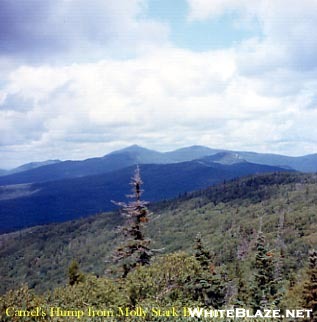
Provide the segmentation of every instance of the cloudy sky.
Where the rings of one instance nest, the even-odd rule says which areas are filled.
[[[317,0],[89,0],[0,0],[0,168],[11,168],[27,162],[51,159],[82,159],[94,156],[101,156],[113,150],[134,144],[163,151],[196,144],[217,148],[298,155],[317,153],[317,36]]]

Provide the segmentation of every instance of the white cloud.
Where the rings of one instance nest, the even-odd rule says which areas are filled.
[[[225,0],[220,1],[188,0],[191,9],[190,20],[212,19],[230,11],[238,12],[241,20],[258,21],[262,29],[262,37],[246,40],[229,49],[198,52],[175,48],[168,41],[168,27],[141,17],[145,1],[132,1],[122,0],[114,2],[95,1],[89,12],[84,13],[85,17],[96,17],[96,21],[87,20],[87,24],[80,26],[76,23],[82,13],[86,2],[68,2],[68,7],[60,6],[62,0],[49,4],[57,9],[56,22],[61,22],[66,16],[71,18],[62,29],[67,31],[64,40],[71,37],[71,43],[62,48],[64,52],[82,48],[77,57],[90,53],[88,62],[67,63],[54,65],[40,61],[37,65],[31,64],[26,60],[23,65],[10,65],[2,75],[0,95],[0,150],[2,157],[0,166],[14,166],[27,161],[53,158],[78,159],[104,154],[114,149],[135,143],[163,150],[194,144],[202,144],[219,148],[295,154],[316,153],[317,137],[315,122],[317,115],[317,68],[316,63],[317,43],[311,31],[317,29],[317,13],[315,0],[295,2],[261,0],[257,2],[246,0],[241,1]],[[89,59],[114,50],[122,51],[119,60],[105,54],[103,59]],[[20,52],[22,57],[32,55],[26,48]],[[7,58],[0,58],[0,66],[7,66]],[[36,32],[32,39],[42,40]],[[39,25],[38,19],[30,33]],[[69,17],[70,8],[76,11]],[[19,34],[23,35],[23,30],[18,29]],[[30,46],[32,52],[38,48]]]
[[[246,7],[248,1],[242,0],[243,1],[231,0],[215,0],[211,1],[205,0],[187,0],[190,8],[190,12],[189,17],[192,20],[203,20],[216,17],[221,15],[226,12],[240,11]]]
[[[167,25],[145,18],[146,0],[118,0],[114,1],[94,0],[88,2],[84,0],[69,1],[63,0],[49,0],[45,1],[31,0],[26,1],[22,0],[2,0],[0,4],[0,56],[35,63],[43,61],[58,62],[68,60],[69,62],[76,61],[87,61],[113,55],[125,57],[158,44],[167,43],[169,31]]]
[[[32,103],[22,110],[7,104],[5,98],[0,107],[1,120],[0,133],[4,160],[11,160],[12,164],[19,163],[23,160],[35,160],[53,158],[82,158],[104,154],[115,148],[135,143],[158,149],[170,148],[192,144],[205,144],[209,146],[221,148],[266,151],[294,154],[310,153],[313,144],[307,144],[304,150],[301,142],[316,142],[317,134],[313,126],[306,126],[317,113],[311,106],[313,100],[312,91],[316,83],[309,77],[302,77],[299,84],[295,81],[289,85],[297,90],[293,92],[287,90],[287,85],[285,92],[270,93],[272,77],[262,78],[257,75],[240,75],[237,68],[238,54],[231,50],[198,53],[172,48],[164,48],[127,61],[104,60],[97,63],[79,64],[62,67],[38,66],[24,66],[11,72],[1,97],[14,97],[16,102],[26,100]],[[280,71],[276,76],[276,86],[290,77],[288,73]],[[287,144],[287,137],[292,137],[292,145]],[[20,153],[16,156],[18,146]]]
[[[262,70],[273,69],[284,66],[294,69],[306,70],[317,67],[315,58],[317,54],[317,39],[313,34],[313,30],[317,30],[317,4],[316,0],[291,1],[287,0],[278,0],[274,1],[264,0],[255,1],[249,0],[187,0],[190,8],[189,18],[193,20],[202,20],[218,18],[227,13],[233,12],[237,14],[239,18],[235,25],[245,27],[243,21],[247,20],[259,24],[262,32],[261,39],[248,40],[241,45],[241,67],[248,72],[259,72]]]

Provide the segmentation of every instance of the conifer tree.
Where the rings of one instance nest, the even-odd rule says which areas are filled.
[[[199,262],[203,270],[208,270],[206,269],[210,268],[211,262],[211,255],[209,251],[205,248],[202,242],[201,235],[202,234],[198,233],[195,240],[195,257],[198,262]]]
[[[113,259],[115,263],[121,262],[123,271],[122,277],[126,277],[128,273],[138,265],[148,265],[152,256],[152,251],[149,247],[150,239],[145,238],[143,230],[144,224],[148,222],[148,218],[149,212],[147,207],[148,202],[141,200],[142,191],[141,187],[143,183],[141,179],[139,167],[137,167],[130,183],[132,186],[132,194],[127,196],[133,200],[127,203],[121,202],[116,204],[120,206],[122,215],[125,217],[126,221],[125,225],[120,230],[124,238],[124,242],[117,248],[113,254]]]
[[[282,237],[282,233],[284,228],[284,224],[285,216],[282,211],[279,216],[279,220],[276,239],[276,256],[274,256],[273,265],[274,263],[274,283],[272,283],[272,288],[271,293],[274,293],[274,302],[277,308],[282,300],[284,296],[285,291],[285,287],[283,281],[284,250],[285,246],[284,241]]]
[[[69,286],[70,285],[74,285],[84,281],[84,275],[80,272],[78,263],[76,260],[72,260],[72,261],[68,269]]]
[[[253,309],[263,309],[269,305],[274,305],[274,291],[275,293],[274,285],[275,283],[274,276],[273,253],[268,251],[265,245],[265,240],[264,235],[260,229],[258,236],[256,245],[257,249],[255,260],[255,269],[253,290],[252,295],[253,303]]]
[[[317,321],[317,250],[313,250],[309,252],[309,265],[307,273],[308,280],[306,281],[304,285],[303,298],[303,302],[304,306],[308,309],[312,309],[313,311],[310,321]]]
[[[204,247],[200,234],[197,234],[195,242],[195,259],[199,262],[201,269],[200,271],[194,279],[188,283],[188,287],[192,293],[194,300],[202,300],[205,305],[210,305],[215,308],[219,308],[225,303],[226,287],[223,277],[217,274],[213,263],[212,262],[212,256],[208,250]]]

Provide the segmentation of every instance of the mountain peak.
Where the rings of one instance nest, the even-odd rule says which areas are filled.
[[[144,150],[149,150],[139,145],[135,144],[132,145],[131,145],[123,149],[124,150],[129,151]]]
[[[133,144],[133,145],[126,147],[122,149],[116,150],[106,155],[119,154],[127,152],[137,153],[144,152],[149,152],[160,153],[146,148],[145,148],[136,144]]]

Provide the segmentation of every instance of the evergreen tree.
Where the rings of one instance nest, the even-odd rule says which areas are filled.
[[[278,293],[280,285],[280,277],[275,278],[275,263],[274,256],[275,254],[271,251],[269,251],[265,245],[265,240],[264,235],[260,229],[258,236],[256,244],[257,250],[255,257],[255,261],[254,266],[255,270],[254,277],[254,283],[252,291],[252,304],[254,309],[263,309],[267,307],[275,307],[278,303],[280,301],[281,295]]]
[[[194,300],[201,300],[205,305],[210,306],[210,305],[215,308],[219,308],[225,304],[226,289],[226,285],[223,276],[217,273],[214,265],[212,262],[212,256],[203,244],[200,234],[198,234],[195,241],[195,259],[199,262],[201,270],[197,274],[195,278],[188,282],[188,287],[193,295]]]
[[[312,317],[311,317],[310,321],[317,321],[317,250],[313,250],[309,252],[309,267],[307,273],[308,280],[306,281],[304,285],[303,298],[303,302],[304,306],[308,309],[312,309],[313,311]]]
[[[198,233],[195,240],[195,257],[198,262],[199,262],[203,270],[208,270],[206,269],[210,268],[211,262],[211,255],[209,251],[205,249],[205,248],[202,242],[201,235],[202,234]]]
[[[78,263],[76,260],[72,260],[72,261],[68,269],[69,286],[70,285],[74,285],[84,281],[84,275],[80,272]]]
[[[256,310],[259,309],[263,309],[269,305],[271,306],[273,301],[274,295],[274,276],[273,253],[269,252],[265,245],[265,239],[261,230],[258,235],[256,246],[257,250],[255,258],[255,269],[252,301],[253,308]]]
[[[284,262],[283,257],[284,259],[284,250],[285,246],[284,241],[282,237],[282,233],[284,228],[284,224],[285,216],[282,211],[279,216],[279,220],[277,232],[276,243],[276,256],[274,256],[273,264],[274,266],[274,282],[272,283],[272,287],[271,291],[274,295],[274,303],[277,308],[280,304],[284,296],[285,292],[285,287],[283,279]]]
[[[142,191],[141,187],[143,183],[141,179],[139,167],[137,167],[131,181],[133,194],[127,196],[133,200],[127,203],[119,202],[121,203],[115,203],[120,206],[122,215],[126,218],[126,223],[120,230],[124,238],[124,242],[116,249],[113,255],[114,263],[121,262],[123,271],[122,277],[126,277],[128,273],[138,265],[148,265],[152,256],[152,251],[149,247],[150,239],[146,239],[143,232],[143,225],[148,222],[148,218],[149,212],[147,208],[148,202],[141,200]]]

